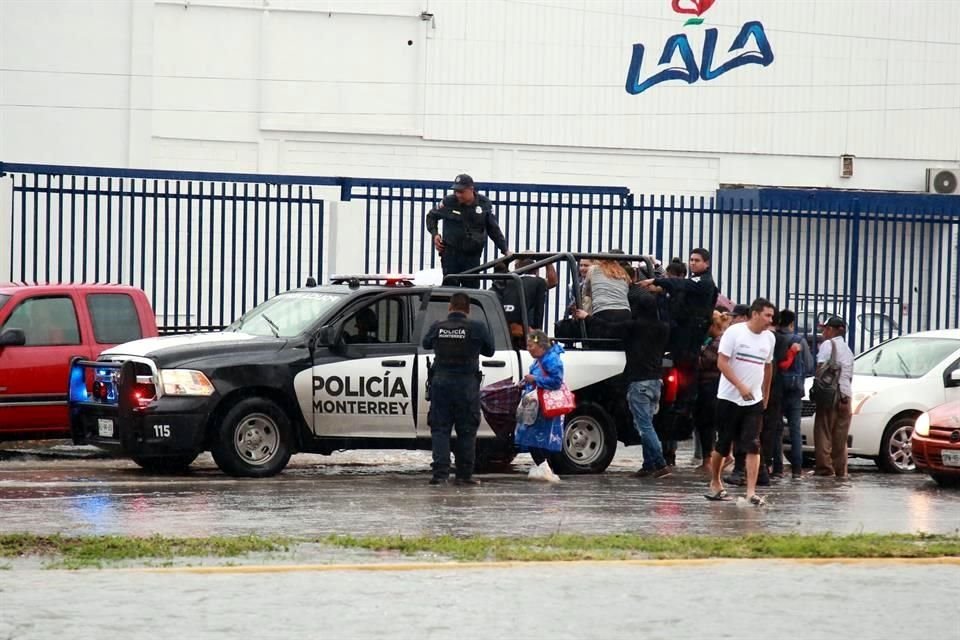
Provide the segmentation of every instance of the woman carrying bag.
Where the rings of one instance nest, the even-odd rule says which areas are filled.
[[[551,468],[548,461],[549,454],[562,450],[564,426],[563,414],[573,410],[574,397],[563,383],[564,368],[561,356],[564,351],[561,345],[552,341],[543,331],[533,330],[527,336],[527,350],[534,359],[528,375],[524,376],[524,397],[534,393],[538,400],[539,413],[534,421],[528,424],[520,422],[515,430],[515,442],[520,452],[529,451],[535,463],[528,475],[529,479],[558,483],[560,479]]]

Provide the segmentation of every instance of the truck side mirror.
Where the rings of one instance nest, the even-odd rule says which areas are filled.
[[[960,368],[958,368],[951,372],[950,377],[951,381],[960,385]]]
[[[4,330],[0,334],[0,348],[8,346],[24,346],[26,343],[26,337],[24,331],[18,328],[9,328]]]
[[[317,346],[321,346],[329,348],[335,352],[342,351],[346,346],[342,332],[342,325],[338,324],[336,325],[327,325],[322,327],[318,333],[316,342]]]
[[[326,325],[321,328],[318,334],[316,343],[320,346],[332,346],[333,336],[333,329],[330,325]]]

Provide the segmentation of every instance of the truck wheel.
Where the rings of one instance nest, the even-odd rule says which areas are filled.
[[[604,409],[594,404],[583,404],[566,416],[565,423],[563,449],[550,457],[556,471],[562,474],[581,474],[602,473],[611,463],[617,448],[617,432],[613,419]]]
[[[146,471],[153,473],[162,474],[178,473],[186,471],[199,454],[196,453],[181,455],[157,457],[147,457],[135,456],[131,459]]]
[[[475,459],[475,473],[490,473],[500,471],[508,471],[512,462],[517,455],[512,440],[493,438],[477,439]]]
[[[916,416],[910,416],[893,421],[886,427],[881,442],[881,446],[877,463],[881,470],[891,473],[907,473],[914,472],[916,468],[912,455],[911,438],[914,427]]]
[[[292,436],[290,422],[284,411],[273,401],[260,397],[242,399],[228,411],[216,428],[211,449],[213,457],[218,467],[229,475],[243,477],[267,477],[275,475],[284,469],[290,459]]]

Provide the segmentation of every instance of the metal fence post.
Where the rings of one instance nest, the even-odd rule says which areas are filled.
[[[857,298],[858,294],[860,233],[861,211],[861,204],[859,199],[853,198],[851,209],[851,221],[852,227],[850,237],[850,245],[848,249],[849,262],[848,267],[848,293],[850,301],[847,322],[847,340],[851,351],[856,352]]]

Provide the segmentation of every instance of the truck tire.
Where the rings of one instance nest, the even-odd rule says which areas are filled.
[[[165,474],[180,473],[186,471],[199,454],[196,453],[181,455],[157,457],[153,456],[149,457],[133,456],[132,460],[138,465],[148,472],[159,474]]]
[[[285,468],[292,453],[292,430],[288,416],[274,401],[261,397],[250,397],[242,400],[229,409],[220,422],[215,426],[211,452],[217,465],[223,472],[233,476],[262,478],[275,475]]]
[[[616,427],[611,415],[599,406],[591,403],[586,403],[578,406],[576,410],[565,417],[563,449],[551,456],[551,462],[555,471],[562,474],[591,474],[602,473],[610,464],[615,454],[618,441]]]
[[[893,421],[886,427],[883,434],[877,464],[881,470],[890,473],[913,473],[916,469],[910,445],[910,439],[917,416],[906,416]]]

